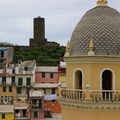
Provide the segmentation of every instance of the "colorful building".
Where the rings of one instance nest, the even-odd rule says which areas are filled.
[[[57,98],[58,90],[58,86],[59,78],[58,80],[59,76],[58,67],[54,66],[40,66],[36,68],[35,81],[34,87],[35,89],[39,89],[44,90],[45,96],[46,99],[47,97],[47,100],[56,100]]]
[[[20,101],[16,101],[14,104],[14,120],[30,120],[30,107],[28,102]]]
[[[61,105],[57,102],[48,101],[44,102],[45,116],[47,118],[53,117],[53,116],[57,115],[61,115]]]
[[[61,90],[61,96],[59,100],[62,106],[62,120],[74,120],[72,119],[79,120],[114,120],[112,119],[119,120],[120,118],[120,62],[120,13],[116,10],[108,6],[107,0],[97,0],[97,6],[86,12],[86,13],[82,18],[75,28],[72,35],[70,42],[68,42],[66,49],[65,57],[64,59],[66,63],[66,72],[67,88]]]
[[[6,64],[8,64],[12,62],[13,58],[13,48],[11,47],[0,47],[0,69],[5,68]]]
[[[7,68],[1,69],[0,70],[0,84],[1,82],[0,87],[0,104],[13,104],[13,101],[16,100],[17,93],[16,92],[15,76],[15,66],[12,64],[10,64],[5,67]]]
[[[32,90],[34,91],[30,91],[29,98],[31,104],[30,107],[31,114],[30,115],[30,120],[43,120],[44,118],[44,91],[36,91]]]
[[[0,120],[14,120],[14,106],[12,105],[0,105]]]
[[[36,63],[35,61],[23,61],[25,62],[20,62],[16,67],[16,75],[15,73],[16,77],[17,92],[17,98],[19,99],[26,100],[28,97],[30,89],[34,88],[33,87],[34,82],[35,84],[35,77]]]

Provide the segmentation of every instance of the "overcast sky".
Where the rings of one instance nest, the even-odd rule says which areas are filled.
[[[72,32],[82,16],[84,15],[86,11],[95,6],[96,6],[96,0],[0,0],[0,42],[9,42],[14,44],[23,45],[29,45],[29,38],[33,38],[33,18],[39,16],[41,16],[45,18],[46,39],[47,37],[48,41],[54,41],[58,42],[63,45],[66,45],[67,41],[70,39],[71,35]],[[120,0],[109,0],[109,5],[114,8],[120,11]]]

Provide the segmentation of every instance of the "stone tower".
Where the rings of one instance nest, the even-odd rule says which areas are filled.
[[[47,40],[45,38],[45,19],[41,17],[36,17],[38,18],[34,18],[34,24],[33,22],[34,32],[34,36],[33,34],[34,38],[32,39],[30,39],[30,46],[40,46],[46,44]]]

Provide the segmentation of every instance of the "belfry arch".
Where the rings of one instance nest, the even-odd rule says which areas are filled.
[[[113,73],[109,70],[104,70],[102,73],[102,90],[113,90]]]
[[[83,88],[83,75],[81,70],[76,70],[74,73],[74,81],[73,85],[74,89],[78,89],[82,90]]]

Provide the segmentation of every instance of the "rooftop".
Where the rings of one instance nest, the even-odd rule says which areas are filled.
[[[36,72],[58,72],[58,67],[56,66],[39,66],[36,68]]]

